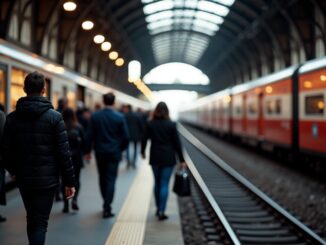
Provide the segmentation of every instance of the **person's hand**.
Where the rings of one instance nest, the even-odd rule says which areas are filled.
[[[181,162],[180,165],[181,170],[182,169],[186,169],[187,167],[187,166],[186,162]]]
[[[75,187],[65,187],[65,193],[66,199],[70,199],[74,197],[75,193],[76,192]]]
[[[90,161],[91,159],[91,154],[89,153],[84,156],[85,160]]]

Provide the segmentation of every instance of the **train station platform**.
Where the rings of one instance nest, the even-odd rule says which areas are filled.
[[[151,169],[146,160],[139,160],[137,170],[127,170],[125,161],[121,163],[117,180],[115,196],[112,210],[116,214],[114,218],[108,219],[102,219],[102,201],[99,191],[97,170],[93,159],[90,164],[86,164],[81,176],[81,191],[79,195],[79,212],[71,211],[67,214],[62,213],[63,202],[55,202],[51,214],[47,235],[46,245],[64,245],[117,244],[145,244],[150,245],[159,244],[183,244],[183,242],[176,196],[172,192],[169,198],[167,212],[169,219],[165,221],[158,221],[155,216],[155,207],[152,196],[152,191],[153,181]],[[13,190],[7,194],[7,206],[1,208],[0,213],[8,218],[6,222],[0,224],[0,244],[7,245],[27,244],[25,211],[18,190]]]

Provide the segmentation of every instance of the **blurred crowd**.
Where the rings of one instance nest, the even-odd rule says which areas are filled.
[[[84,106],[81,101],[77,101],[77,109],[69,108],[67,99],[63,98],[58,101],[58,108],[54,109],[51,102],[44,97],[45,91],[45,79],[41,73],[34,72],[27,75],[24,82],[24,91],[27,96],[19,99],[16,106],[16,110],[7,115],[3,111],[4,107],[0,104],[0,137],[1,141],[0,164],[0,205],[6,205],[6,170],[19,189],[27,214],[27,233],[30,245],[44,244],[50,214],[54,200],[63,202],[63,213],[67,213],[71,210],[78,211],[80,207],[78,201],[81,185],[81,172],[85,164],[90,163],[91,158],[95,156],[95,161],[98,172],[100,192],[103,200],[103,218],[109,218],[114,216],[111,206],[114,198],[115,185],[120,163],[125,157],[126,168],[132,170],[137,168],[139,152],[145,160],[147,140],[151,141],[149,160],[154,176],[154,195],[157,209],[155,214],[160,221],[168,218],[165,212],[168,195],[169,181],[178,159],[182,168],[186,167],[183,157],[181,145],[177,130],[176,123],[170,120],[168,107],[164,102],[160,102],[152,112],[144,111],[140,108],[134,108],[128,103],[116,109],[114,93],[103,94],[103,104],[96,104],[94,111]],[[0,222],[5,222],[6,218],[0,215]]]

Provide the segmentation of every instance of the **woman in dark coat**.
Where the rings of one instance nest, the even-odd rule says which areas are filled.
[[[78,124],[77,117],[75,113],[72,109],[68,108],[64,109],[62,114],[66,127],[71,155],[72,160],[74,169],[75,177],[75,181],[76,191],[75,195],[72,200],[72,206],[71,204],[73,210],[79,210],[77,202],[78,195],[80,187],[80,173],[83,166],[83,153],[85,141],[84,132],[82,125]],[[64,199],[64,205],[63,212],[68,214],[69,210],[69,200]],[[63,194],[64,196],[64,189]]]
[[[5,180],[5,170],[2,166],[1,161],[2,163],[2,156],[0,156],[0,205],[6,205]],[[0,143],[2,138],[4,125],[5,123],[5,115],[1,110],[0,113]],[[6,218],[0,215],[0,222],[2,222],[6,221]]]
[[[166,205],[168,196],[169,181],[176,163],[176,155],[177,155],[182,168],[187,167],[183,157],[181,144],[177,130],[176,123],[170,120],[168,107],[164,102],[160,102],[156,107],[153,113],[152,119],[146,125],[144,136],[142,142],[142,147],[141,152],[144,159],[145,157],[145,151],[148,138],[151,140],[150,158],[149,162],[152,167],[155,183],[154,191],[157,210],[156,214],[159,220],[164,220],[168,218],[165,214]]]

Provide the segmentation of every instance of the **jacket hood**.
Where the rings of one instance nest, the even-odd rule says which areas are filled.
[[[40,96],[28,96],[19,99],[16,106],[16,111],[19,116],[27,117],[31,118],[38,117],[50,109],[53,109],[51,102],[44,97]]]

